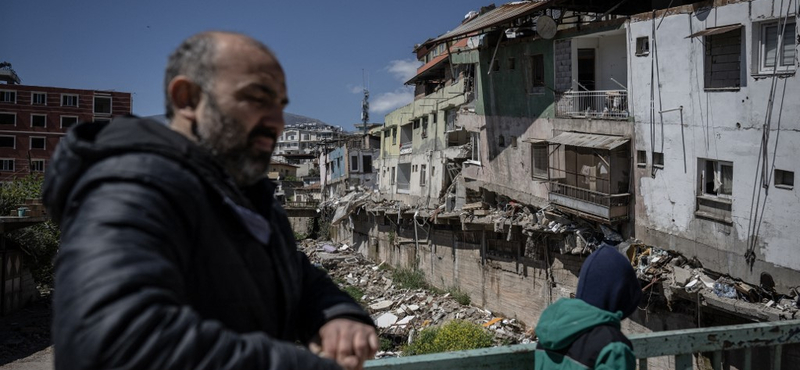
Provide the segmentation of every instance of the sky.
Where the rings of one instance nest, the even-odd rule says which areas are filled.
[[[25,86],[29,85],[124,91],[132,93],[134,114],[145,116],[163,114],[163,74],[168,55],[186,37],[205,30],[225,30],[245,33],[267,44],[275,53],[286,71],[290,104],[285,111],[318,119],[349,131],[361,120],[361,103],[365,81],[370,93],[370,122],[382,123],[387,112],[413,101],[413,88],[402,84],[413,76],[419,64],[413,51],[413,46],[457,27],[469,11],[491,4],[492,0],[283,0],[194,0],[2,0],[3,19],[0,23],[0,61],[10,62]]]

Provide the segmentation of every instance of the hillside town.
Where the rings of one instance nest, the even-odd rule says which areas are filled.
[[[622,332],[640,339],[661,332],[800,320],[800,251],[797,244],[798,196],[793,187],[800,141],[798,59],[798,3],[771,0],[621,1],[543,0],[488,4],[465,15],[461,24],[441,24],[442,34],[432,34],[408,50],[420,63],[415,75],[404,83],[414,89],[413,101],[371,122],[365,93],[363,120],[353,132],[306,116],[287,124],[278,139],[268,175],[277,185],[275,195],[289,217],[299,247],[315,263],[328,270],[341,287],[362,287],[360,300],[377,324],[381,338],[397,344],[381,351],[378,357],[391,357],[422,328],[453,319],[467,319],[495,332],[497,345],[535,343],[534,328],[543,311],[561,298],[575,298],[582,263],[603,244],[611,244],[628,258],[643,289],[642,303],[622,325]],[[22,85],[10,64],[0,68],[0,182],[46,172],[55,147],[73,124],[85,121],[107,121],[133,112],[131,93]],[[21,310],[40,294],[30,271],[20,264],[26,252],[2,241],[2,316]],[[746,355],[714,348],[707,368],[750,368],[754,360],[779,369],[800,360],[799,346],[749,348]],[[48,220],[39,200],[16,205],[3,221],[2,233]],[[431,290],[400,289],[382,268],[421,273]],[[680,368],[681,359],[639,351],[645,368]],[[469,298],[462,304],[450,299],[455,292]]]

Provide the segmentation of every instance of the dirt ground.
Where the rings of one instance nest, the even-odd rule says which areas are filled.
[[[52,368],[52,344],[50,334],[50,326],[52,318],[51,311],[51,294],[45,294],[36,302],[27,307],[0,318],[0,366],[4,369],[37,369]],[[34,363],[42,365],[49,363],[50,367],[30,366],[20,366],[25,363],[30,365]]]

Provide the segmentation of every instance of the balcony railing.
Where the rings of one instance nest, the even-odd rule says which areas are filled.
[[[401,142],[400,149],[400,154],[408,154],[412,152],[412,142],[410,141],[402,143]]]
[[[783,345],[800,343],[800,320],[787,321],[748,324],[695,329],[667,331],[630,335],[634,354],[638,360],[638,369],[647,369],[649,365],[656,365],[647,359],[664,356],[674,356],[674,369],[693,369],[694,354],[711,353],[710,363],[713,369],[721,369],[724,365],[731,366],[730,362],[723,364],[724,353],[743,352],[740,369],[771,369],[775,370],[797,368],[795,363],[782,363]],[[481,349],[367,361],[364,368],[373,370],[452,369],[534,369],[534,352],[536,345],[532,343]],[[753,350],[760,348],[769,349],[771,359],[753,364]]]
[[[570,91],[560,94],[556,94],[556,117],[567,118],[589,118],[612,119],[626,119],[629,115],[627,92],[626,90],[598,90],[594,91]]]
[[[319,202],[315,200],[311,200],[313,201],[289,201],[285,202],[285,208],[315,208],[318,206]]]
[[[600,217],[606,220],[622,220],[628,217],[628,206],[630,199],[630,193],[612,194],[608,194],[574,186],[568,185],[551,180],[549,190],[549,199],[552,203],[592,215]]]

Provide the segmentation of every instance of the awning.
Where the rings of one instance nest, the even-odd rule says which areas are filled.
[[[531,138],[527,138],[522,140],[523,142],[532,143],[538,143],[547,142],[547,139]]]
[[[629,138],[617,136],[613,136],[592,134],[569,132],[564,132],[547,141],[551,144],[561,144],[582,147],[586,147],[604,150],[612,150],[630,141]]]
[[[741,24],[734,24],[730,25],[718,27],[708,28],[704,30],[697,32],[686,37],[687,38],[706,36],[721,34],[739,29],[744,26]]]

